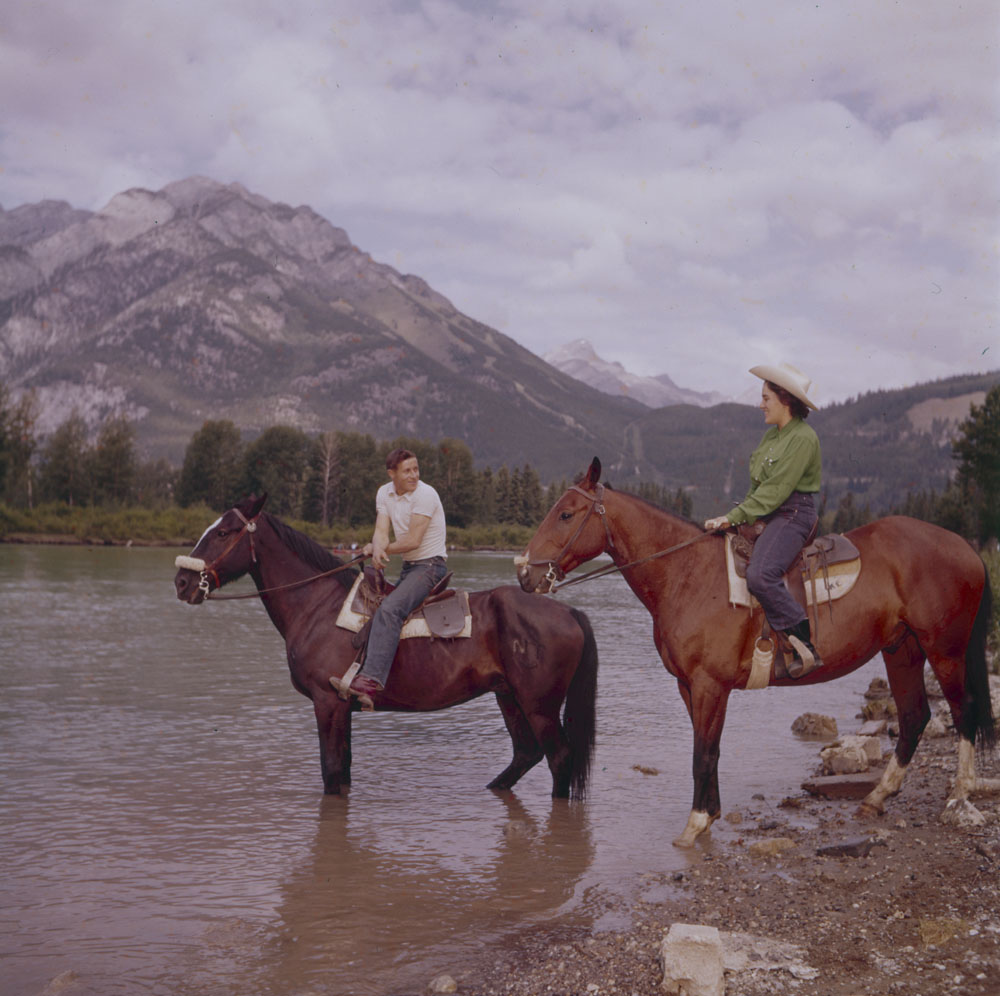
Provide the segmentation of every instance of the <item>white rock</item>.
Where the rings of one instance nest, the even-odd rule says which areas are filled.
[[[456,993],[458,989],[457,982],[450,975],[442,974],[435,977],[429,984],[428,991],[432,993],[450,994]]]
[[[661,945],[661,961],[664,973],[662,988],[665,993],[687,996],[724,996],[724,970],[722,941],[717,928],[701,925],[675,923],[670,927]]]
[[[967,800],[952,799],[948,802],[944,811],[941,816],[941,820],[944,824],[960,827],[980,827],[986,824],[986,818],[974,805]]]
[[[949,735],[949,731],[947,728],[943,719],[940,715],[933,715],[925,726],[922,736],[929,738],[941,738]]]
[[[878,764],[883,756],[879,737],[857,736],[845,736],[820,752],[820,756],[823,763],[824,772],[828,774],[847,774],[867,771],[872,764]]]
[[[837,722],[834,717],[816,713],[808,712],[797,717],[793,722],[791,728],[794,733],[806,737],[815,737],[825,739],[831,739],[837,736],[838,732]]]

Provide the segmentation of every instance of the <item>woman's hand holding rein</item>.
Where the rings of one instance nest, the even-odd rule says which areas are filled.
[[[705,521],[704,525],[705,531],[715,532],[722,531],[731,527],[732,524],[726,516],[718,516],[720,517],[711,518]]]

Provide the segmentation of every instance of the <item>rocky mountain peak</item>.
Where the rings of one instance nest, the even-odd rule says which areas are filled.
[[[419,276],[401,274],[355,247],[346,233],[312,209],[271,202],[239,186],[193,176],[156,191],[137,189],[121,192],[94,214],[53,201],[0,213],[0,380],[15,391],[34,390],[43,434],[78,410],[93,429],[109,414],[127,414],[146,452],[180,461],[185,444],[206,419],[231,419],[250,436],[281,420],[311,433],[332,429],[358,429],[382,439],[404,434],[435,440],[456,435],[466,440],[482,462],[551,466],[553,473],[573,473],[600,450],[609,466],[624,444],[625,426],[642,406],[584,388],[506,336],[462,314]]]
[[[697,392],[678,387],[668,375],[646,376],[632,374],[619,362],[606,360],[599,356],[589,340],[581,338],[557,347],[545,354],[544,359],[555,367],[598,390],[611,395],[628,397],[653,409],[676,404],[691,404],[705,407],[731,400],[716,392]]]

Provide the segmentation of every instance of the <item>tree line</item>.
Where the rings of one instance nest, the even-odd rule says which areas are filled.
[[[461,527],[483,524],[536,525],[569,484],[565,479],[544,484],[533,466],[475,469],[474,455],[463,440],[445,438],[437,443],[402,436],[387,442],[359,432],[329,431],[312,436],[292,426],[275,425],[247,443],[234,422],[208,419],[188,442],[180,469],[163,460],[144,462],[137,455],[134,427],[125,416],[109,416],[92,439],[83,418],[75,412],[43,440],[37,436],[34,398],[28,393],[15,401],[0,383],[0,500],[13,508],[30,508],[43,503],[88,506],[187,507],[202,503],[221,512],[248,493],[269,493],[269,509],[281,516],[324,525],[366,526],[374,520],[374,493],[385,480],[384,459],[391,449],[402,446],[418,455],[422,477],[440,492],[450,524]],[[913,491],[896,507],[875,509],[848,490],[834,511],[820,507],[823,531],[843,532],[891,512],[935,522],[981,544],[1000,537],[1000,385],[989,391],[982,406],[973,405],[952,446],[957,471],[943,490]],[[657,505],[685,516],[691,515],[691,496],[682,488],[670,489],[644,482],[622,487]]]
[[[862,504],[851,489],[843,496],[834,512],[824,517],[825,531],[842,532],[866,524],[880,515],[901,514],[931,522],[964,536],[980,546],[996,542],[1000,535],[1000,385],[988,391],[982,405],[972,405],[969,416],[962,422],[952,445],[952,455],[956,464],[955,474],[940,492],[932,488],[908,491],[904,500],[887,509],[873,509],[868,502]]]

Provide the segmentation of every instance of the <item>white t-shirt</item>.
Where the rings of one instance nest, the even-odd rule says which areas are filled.
[[[436,489],[420,480],[415,490],[401,495],[396,493],[394,483],[390,481],[380,487],[376,497],[376,512],[383,512],[389,516],[396,540],[409,532],[412,514],[416,513],[430,518],[419,547],[402,555],[405,561],[422,560],[437,556],[447,557],[445,516],[442,503]]]

